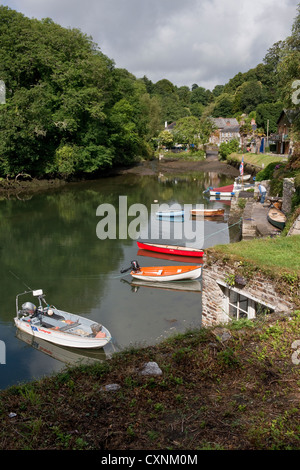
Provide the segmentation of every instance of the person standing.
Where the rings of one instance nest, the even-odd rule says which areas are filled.
[[[264,185],[263,184],[259,184],[258,188],[260,193],[260,201],[262,205],[264,203],[267,191]]]

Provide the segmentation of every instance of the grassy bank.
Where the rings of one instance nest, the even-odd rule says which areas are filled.
[[[233,153],[227,158],[228,162],[232,161],[236,161],[241,162],[243,157],[244,159],[244,163],[253,165],[254,166],[261,168],[265,167],[269,164],[274,162],[279,163],[286,162],[288,158],[270,154],[258,154],[246,153],[242,154],[238,153]]]
[[[0,393],[0,449],[140,450],[195,450],[210,449],[215,450],[296,449],[300,448],[299,435],[299,377],[300,368],[296,341],[300,339],[300,312],[294,312],[289,319],[282,317],[264,317],[254,321],[234,322],[227,327],[204,328],[173,337],[154,347],[127,350],[114,356],[110,361],[100,364],[69,369],[55,376],[30,384],[13,387]],[[156,361],[163,374],[156,376],[146,376],[139,374],[146,361]],[[115,391],[106,391],[104,385],[117,384],[120,388]]]
[[[286,273],[300,273],[300,235],[295,235],[291,237],[282,237],[263,239],[254,239],[250,241],[243,241],[236,243],[215,246],[212,251],[216,250],[217,252],[221,253],[225,256],[229,256],[237,260],[242,260],[252,264],[262,271],[272,272],[276,275],[280,276]]]

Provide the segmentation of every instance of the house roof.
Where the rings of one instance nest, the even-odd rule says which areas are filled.
[[[165,127],[165,130],[171,130],[176,126],[176,122],[174,122],[170,124]]]
[[[239,133],[239,126],[227,126],[219,131],[222,133]]]
[[[223,129],[227,127],[238,126],[239,126],[238,122],[236,118],[226,118],[221,117],[217,118],[211,118],[213,122],[216,126],[219,129]]]
[[[280,121],[284,115],[285,115],[290,124],[292,124],[294,119],[297,115],[299,112],[299,110],[295,110],[283,109],[283,110],[280,115],[277,121],[277,123],[278,125]]]

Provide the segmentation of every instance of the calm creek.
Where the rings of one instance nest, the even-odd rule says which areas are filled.
[[[195,172],[181,175],[146,175],[124,174],[87,182],[68,184],[62,188],[28,196],[11,197],[0,201],[0,248],[1,252],[0,317],[1,362],[0,367],[0,388],[36,379],[59,371],[69,364],[74,364],[78,361],[92,361],[103,360],[113,352],[121,350],[131,345],[136,346],[154,344],[171,334],[184,331],[190,327],[201,326],[201,290],[169,289],[132,285],[132,279],[129,273],[121,274],[120,269],[129,267],[131,260],[138,260],[139,265],[186,264],[179,259],[162,259],[139,252],[135,239],[118,237],[119,197],[126,196],[128,207],[134,204],[142,204],[147,208],[151,218],[150,209],[156,200],[159,204],[203,204],[207,207],[221,207],[225,209],[225,217],[219,220],[205,220],[203,249],[221,243],[231,243],[227,220],[230,207],[229,202],[209,201],[204,198],[203,191],[209,186],[222,186],[232,182],[233,178],[221,174],[208,172]],[[105,350],[90,352],[60,348],[45,342],[37,342],[31,337],[20,336],[14,325],[16,295],[27,290],[27,286],[33,289],[43,289],[47,301],[58,308],[85,316],[104,324],[112,334],[113,341]],[[101,218],[95,214],[101,204],[108,204],[116,209],[116,238],[99,239],[95,230]],[[172,228],[170,238],[159,243],[185,244],[186,240],[178,240]]]

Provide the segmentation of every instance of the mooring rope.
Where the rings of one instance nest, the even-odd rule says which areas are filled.
[[[206,237],[204,237],[204,240],[221,232],[228,229],[228,230],[232,227],[236,225],[241,224],[242,219],[239,220],[239,221],[233,224],[218,231],[211,234]]]

